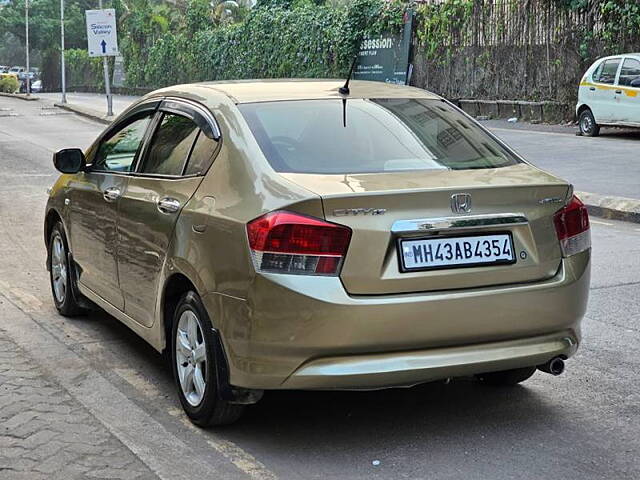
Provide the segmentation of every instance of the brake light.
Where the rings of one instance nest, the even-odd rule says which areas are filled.
[[[248,223],[247,228],[248,240],[256,270],[265,272],[310,275],[338,276],[339,272],[351,238],[351,229],[345,226],[327,222],[323,220],[285,211],[275,211],[260,217]]]
[[[591,248],[589,219],[587,209],[583,203],[575,196],[572,196],[570,202],[563,208],[554,214],[554,223],[557,235],[560,242],[563,257],[571,256]]]

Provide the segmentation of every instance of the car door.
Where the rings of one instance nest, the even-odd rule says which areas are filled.
[[[604,60],[602,64],[596,69],[592,77],[594,85],[589,87],[592,95],[593,101],[590,106],[595,117],[597,123],[611,123],[618,114],[619,104],[615,92],[617,88],[615,84],[616,83],[618,71],[621,63],[621,58],[612,58]]]
[[[620,72],[616,94],[619,100],[620,106],[620,114],[619,123],[640,125],[640,59],[631,57],[626,57],[623,62]]]
[[[77,174],[69,185],[69,193],[65,201],[70,207],[69,229],[73,258],[77,267],[78,281],[118,309],[124,309],[124,301],[119,285],[117,262],[117,222],[120,197],[126,189],[129,175],[139,154],[156,108],[160,102],[146,104],[134,111],[105,132],[100,140],[88,152],[88,164],[84,172]]]
[[[125,313],[142,325],[149,326],[154,322],[156,298],[159,280],[171,241],[176,221],[181,210],[197,189],[206,170],[203,154],[211,158],[218,142],[219,134],[211,114],[194,105],[176,100],[163,102],[157,115],[156,126],[135,173],[131,175],[127,188],[120,202],[118,230],[118,266],[120,278],[120,287],[124,295]]]

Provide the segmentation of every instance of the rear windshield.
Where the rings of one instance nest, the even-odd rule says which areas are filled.
[[[497,168],[521,163],[518,159],[465,116],[443,101],[428,99],[332,99],[326,100],[288,101],[242,104],[238,106],[268,161],[276,171],[295,173],[347,174],[411,170],[457,170]]]

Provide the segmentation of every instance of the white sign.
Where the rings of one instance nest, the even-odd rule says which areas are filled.
[[[85,10],[86,16],[88,47],[89,57],[117,56],[119,54],[117,40],[115,9],[104,9],[100,10]]]

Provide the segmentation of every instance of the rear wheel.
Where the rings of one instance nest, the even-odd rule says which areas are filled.
[[[239,419],[245,408],[241,405],[232,405],[220,398],[217,390],[217,372],[213,345],[215,341],[210,320],[199,296],[191,291],[182,296],[175,311],[172,332],[172,361],[174,377],[182,406],[193,423],[202,427],[231,424]]]
[[[599,135],[600,127],[596,122],[592,112],[587,108],[580,113],[579,120],[579,125],[580,131],[582,135],[587,136],[593,137]]]
[[[535,372],[537,367],[528,367],[482,374],[475,376],[483,383],[499,386],[512,386],[522,382],[530,378]]]
[[[62,225],[59,221],[53,228],[49,240],[49,260],[50,280],[53,298],[55,306],[59,313],[65,316],[74,316],[84,313],[84,309],[80,305],[77,300],[77,294],[73,289],[73,283],[71,273],[68,251],[68,246]]]

